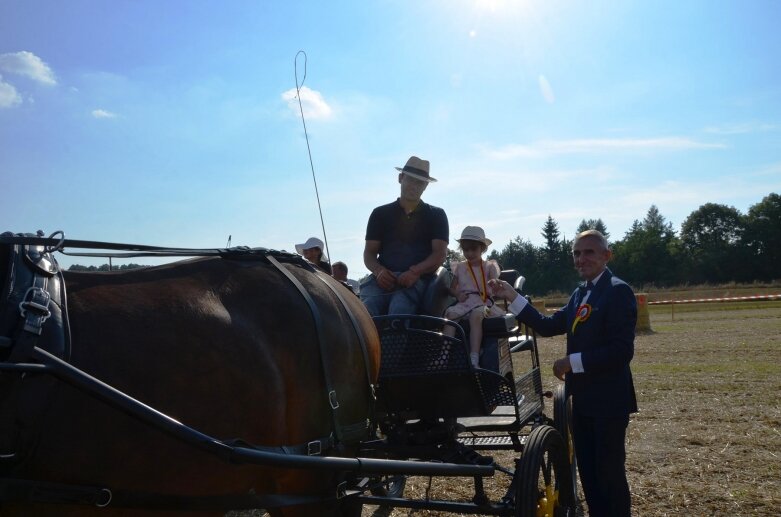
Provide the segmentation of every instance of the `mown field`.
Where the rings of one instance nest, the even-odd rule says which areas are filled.
[[[635,357],[632,363],[640,410],[631,420],[627,442],[627,467],[633,502],[633,514],[639,516],[776,516],[781,514],[781,301],[675,305],[673,313],[670,305],[651,306],[652,332],[637,336]],[[429,487],[429,478],[411,478],[406,492],[408,496],[423,497],[428,489],[432,498],[469,500],[472,484],[462,480],[434,479]],[[564,337],[540,339],[541,362],[548,366],[565,351]],[[430,511],[366,507],[363,516],[446,515]],[[547,367],[543,373],[545,389],[551,389],[557,382]],[[502,494],[507,481],[503,475],[494,486],[494,497]],[[583,503],[579,515],[589,515]],[[681,291],[678,300],[688,296]]]

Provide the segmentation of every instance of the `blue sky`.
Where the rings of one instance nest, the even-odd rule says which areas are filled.
[[[366,274],[361,259],[366,219],[373,208],[398,197],[396,170],[413,154],[431,161],[431,175],[439,179],[424,193],[424,200],[447,210],[451,227],[451,246],[465,225],[482,225],[498,250],[518,235],[540,245],[540,230],[549,213],[570,238],[581,219],[601,218],[615,240],[654,203],[677,230],[687,215],[707,201],[731,205],[744,212],[770,192],[781,192],[781,2],[775,1],[426,1],[328,2],[99,0],[0,0],[0,230],[24,232],[63,230],[69,238],[190,247],[223,247],[231,234],[233,244],[291,250],[312,235],[323,237],[295,90],[294,59],[300,48],[308,53],[307,74],[302,96],[331,258],[347,262],[352,278]],[[89,260],[61,258],[63,265]]]

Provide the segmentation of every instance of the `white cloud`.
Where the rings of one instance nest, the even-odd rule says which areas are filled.
[[[93,117],[97,119],[110,118],[116,118],[117,114],[101,109],[96,109],[91,112],[91,113]]]
[[[538,80],[539,86],[541,93],[545,99],[549,104],[553,104],[555,101],[555,96],[552,88],[549,82],[544,75],[539,75]]]
[[[775,130],[778,126],[774,124],[753,122],[744,123],[724,124],[717,126],[709,126],[705,128],[705,132],[715,134],[725,135],[740,134],[759,132],[770,131]]]
[[[320,92],[311,89],[305,86],[300,88],[301,104],[306,118],[311,119],[329,119],[333,114],[333,109],[326,102]],[[294,88],[287,91],[282,94],[282,99],[287,102],[296,115],[300,115],[300,110],[297,97],[296,89]]]
[[[53,72],[50,67],[37,56],[29,51],[21,51],[14,53],[10,53],[0,54],[0,70],[10,73],[25,76],[43,84],[50,85],[56,85],[57,83]]]
[[[0,76],[0,109],[4,108],[8,108],[21,103],[22,99],[12,84],[7,83],[2,80],[2,76]]]
[[[725,144],[700,142],[684,137],[660,137],[642,139],[632,138],[592,139],[550,140],[539,141],[529,145],[515,144],[494,148],[483,146],[482,150],[487,157],[498,160],[502,160],[523,157],[537,157],[550,155],[586,153],[658,151],[675,151],[697,149],[717,149],[726,148]]]

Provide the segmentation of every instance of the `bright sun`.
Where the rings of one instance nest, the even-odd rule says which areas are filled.
[[[487,11],[494,12],[505,9],[509,3],[508,0],[474,0],[474,4],[477,9]]]

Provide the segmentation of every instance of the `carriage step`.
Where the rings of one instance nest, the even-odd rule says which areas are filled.
[[[462,436],[457,439],[459,443],[476,450],[503,450],[514,447],[513,441],[511,435],[491,435],[489,436]],[[517,436],[522,446],[527,441],[527,436]]]

